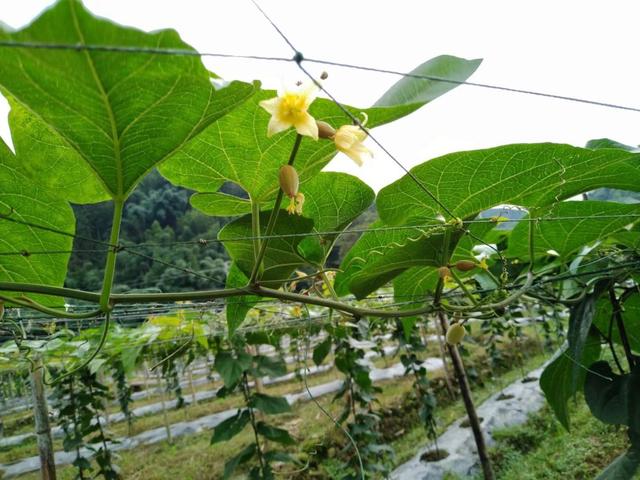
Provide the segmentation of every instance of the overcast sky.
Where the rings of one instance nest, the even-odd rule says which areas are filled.
[[[471,80],[487,83],[640,107],[640,76],[637,20],[640,16],[640,3],[628,1],[461,1],[452,2],[345,0],[263,0],[259,2],[304,56],[408,72],[429,58],[443,54],[485,59]],[[523,142],[559,142],[582,146],[588,139],[607,137],[632,145],[640,144],[640,113],[476,88],[463,85],[400,121],[374,130],[374,134],[407,168],[449,152]],[[176,28],[184,40],[202,52],[215,52],[290,57],[292,52],[249,0],[189,0],[171,1],[149,0],[85,0],[85,5],[96,14],[145,30]],[[317,75],[325,68],[330,75],[324,86],[344,103],[366,108],[399,78],[393,76],[308,64],[308,68]],[[260,80],[272,88],[304,78],[293,63],[204,58],[208,68],[227,79]],[[344,156],[337,157],[327,168],[358,175],[377,190],[403,174],[384,153],[376,151],[374,159],[359,168]],[[0,20],[16,29],[28,23],[53,0],[1,0]],[[0,135],[7,139],[6,104],[3,99],[0,105]]]

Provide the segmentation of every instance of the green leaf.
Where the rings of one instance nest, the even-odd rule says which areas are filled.
[[[481,238],[494,227],[493,223],[474,223],[467,227],[473,236],[463,235],[463,231],[456,231],[450,235],[449,248],[447,252],[441,251],[444,239],[442,224],[431,227],[399,228],[386,226],[380,222],[376,222],[370,226],[373,231],[365,232],[351,249],[342,262],[341,271],[336,277],[336,287],[339,294],[344,295],[349,291],[361,299],[386,283],[411,269],[407,276],[408,281],[416,283],[408,284],[407,280],[401,279],[398,284],[397,296],[422,296],[433,289],[437,280],[433,273],[442,265],[442,259],[451,257],[452,261],[473,258],[473,247],[479,243],[476,239]],[[407,304],[407,308],[416,308],[417,304]],[[408,289],[402,290],[406,284]]]
[[[570,421],[567,402],[584,384],[585,372],[581,369],[581,373],[577,383],[573,386],[573,371],[576,361],[582,365],[590,365],[600,357],[600,340],[599,335],[592,333],[585,345],[580,360],[570,357],[567,345],[563,346],[554,356],[550,363],[546,366],[540,378],[540,385],[549,404],[552,408],[557,418],[568,431],[570,427]]]
[[[258,422],[257,427],[257,432],[261,435],[269,440],[282,444],[287,445],[294,445],[297,441],[292,437],[291,437],[287,430],[276,427],[271,426],[263,422]]]
[[[616,148],[631,152],[640,152],[639,147],[626,145],[616,141],[606,138],[602,138],[600,139],[594,139],[587,142],[586,148],[594,149],[611,148]]]
[[[273,378],[277,378],[283,376],[287,373],[287,366],[283,359],[278,357],[271,357],[262,355],[258,355],[254,357],[256,364],[256,371],[255,369],[256,376],[269,376]]]
[[[332,343],[332,339],[329,335],[325,340],[320,343],[314,348],[312,356],[314,362],[317,366],[321,365],[331,351]]]
[[[439,266],[439,260],[442,256],[442,230],[435,229],[431,230],[420,228],[392,229],[384,230],[384,223],[377,221],[371,225],[372,231],[364,233],[346,255],[341,265],[341,272],[336,276],[335,287],[338,294],[345,295],[350,291],[361,299],[407,269],[419,265]]]
[[[236,357],[230,352],[221,351],[216,354],[214,366],[223,379],[226,388],[230,388],[238,382],[244,372],[249,369],[251,365],[252,357],[244,352],[239,352]]]
[[[603,471],[599,474],[596,480],[632,480],[640,465],[640,450],[632,448],[618,457]]]
[[[412,174],[458,218],[468,218],[497,205],[507,204],[518,205],[530,209],[544,207],[583,192],[602,187],[615,188],[634,191],[640,191],[640,154],[611,148],[596,150],[578,148],[567,145],[546,143],[508,145],[488,149],[453,153],[429,161],[411,169]],[[383,222],[390,225],[401,225],[416,222],[432,221],[438,214],[444,214],[441,207],[432,200],[413,179],[406,175],[380,191],[377,200],[378,213]]]
[[[16,101],[10,101],[11,107],[9,118],[9,123],[16,152],[18,156],[30,159],[24,163],[24,170],[36,178],[39,184],[47,188],[57,195],[63,194],[66,199],[75,203],[82,203],[86,201],[99,201],[108,200],[109,196],[104,189],[99,179],[88,163],[83,160],[82,156],[49,126],[34,115]]]
[[[56,142],[56,167],[47,183],[56,188],[70,187],[79,179],[91,173],[95,176],[90,188],[72,192],[74,201],[88,203],[104,200],[105,196],[124,198],[150,169],[186,144],[203,129],[253,93],[253,86],[237,82],[217,91],[211,83],[209,74],[197,56],[174,56],[139,53],[14,48],[5,50],[0,58],[0,87],[24,108],[16,116],[31,115],[31,119],[19,118],[14,120],[19,123],[32,123],[42,145],[54,134],[61,138]],[[61,0],[28,26],[16,32],[0,31],[0,40],[72,44],[113,45],[136,47],[190,49],[172,29],[149,33],[121,26],[93,16],[76,0]],[[36,171],[50,167],[47,157],[36,154],[30,167]],[[69,148],[69,155],[59,155],[62,141]]]
[[[624,327],[632,350],[640,353],[640,294],[635,293],[627,297],[622,305],[622,314]],[[609,327],[612,317],[612,307],[608,298],[601,298],[596,305],[596,314],[593,321],[594,325],[607,337],[609,334]],[[617,322],[613,321],[611,328],[611,335],[614,342],[620,345],[622,344],[618,327]]]
[[[229,298],[226,302],[226,317],[229,337],[232,337],[245,318],[251,308],[260,301],[260,297],[253,295],[247,295]],[[235,262],[232,262],[231,266],[227,275],[226,284],[226,288],[237,288],[247,286],[249,277],[242,272]]]
[[[623,231],[612,234],[609,240],[611,243],[618,244],[625,246],[631,249],[637,250],[640,249],[640,232],[632,231]]]
[[[592,414],[601,421],[605,423],[617,425],[630,425],[629,412],[629,375],[615,375],[607,361],[599,361],[589,366],[586,376],[584,388],[585,400]]]
[[[454,56],[442,55],[427,61],[410,72],[409,76],[405,76],[395,84],[374,105],[378,107],[387,107],[397,105],[408,105],[417,104],[422,105],[431,101],[458,86],[460,82],[465,80],[471,76],[479,66],[482,61],[481,59],[469,60],[463,60]],[[426,76],[432,77],[433,79],[424,79],[412,77],[411,75]],[[436,78],[449,80],[451,81],[437,81]]]
[[[594,288],[593,292],[587,295],[582,301],[571,308],[567,335],[568,345],[568,354],[570,358],[577,359],[582,358],[584,349],[589,337],[593,335],[592,323],[596,310],[596,303],[601,295],[606,291],[610,284],[610,280],[606,279],[598,282]],[[574,362],[572,369],[571,382],[571,387],[574,392],[578,389],[578,384],[584,377],[584,372],[582,366],[579,362]]]
[[[277,280],[270,285],[278,285],[292,273],[294,269],[306,263],[297,250],[297,246],[303,238],[301,234],[311,231],[313,224],[312,220],[295,215],[290,215],[281,209],[274,231],[276,235],[290,235],[286,237],[271,238],[264,258],[264,272],[262,278],[265,282]],[[249,276],[253,268],[254,262],[254,242],[246,239],[252,237],[252,220],[251,215],[246,215],[229,223],[219,232],[218,237],[223,242],[231,257],[244,275]],[[261,231],[264,236],[271,211],[260,212]]]
[[[66,277],[67,265],[72,247],[72,237],[75,232],[75,218],[69,204],[53,196],[39,186],[31,177],[24,173],[23,166],[28,162],[26,158],[15,156],[0,138],[0,227],[0,250],[4,252],[15,252],[15,255],[0,255],[0,281],[7,282],[36,283],[45,285],[62,286]],[[28,295],[33,299],[47,305],[63,306],[63,299],[39,295]],[[34,227],[19,222],[24,222],[67,233],[66,235]],[[58,253],[38,253],[40,252],[60,252]]]
[[[251,202],[247,199],[242,198],[221,192],[207,192],[205,193],[196,193],[190,198],[190,202],[193,207],[208,215],[215,216],[238,216],[251,213]]]
[[[619,375],[614,374],[608,362],[600,361],[590,366],[585,380],[585,399],[593,415],[604,423],[628,426],[632,447],[608,466],[597,478],[601,479],[631,479],[640,465],[640,415],[640,367],[635,367],[629,374]]]
[[[370,206],[375,197],[373,190],[358,178],[344,173],[328,172],[321,172],[309,181],[303,183],[301,189],[305,196],[303,215],[314,221],[312,233],[326,232],[335,232],[344,230],[350,223]],[[325,233],[321,235],[312,235],[302,240],[297,249],[309,260],[322,265],[326,257],[329,253],[338,234],[334,233]],[[314,258],[313,252],[318,252],[319,258]]]
[[[437,269],[433,267],[414,267],[407,270],[394,279],[394,299],[398,302],[412,302],[401,306],[400,308],[409,309],[418,308],[421,304],[413,301],[417,300],[434,291],[439,277]],[[491,223],[472,223],[468,229],[473,236],[467,235],[462,236],[456,245],[451,258],[451,263],[461,260],[473,260],[476,254],[473,249],[476,245],[480,243],[477,238],[483,239],[495,226]],[[462,277],[479,273],[476,271],[471,271],[467,273],[461,272],[458,275]]]
[[[210,443],[213,444],[223,441],[227,441],[229,440],[241,432],[250,421],[250,413],[248,409],[238,410],[237,414],[225,420],[217,425],[214,430]]]
[[[280,166],[285,164],[294,143],[296,132],[292,129],[267,139],[267,126],[270,116],[258,103],[263,100],[275,97],[276,91],[261,91],[250,100],[208,128],[193,142],[181,149],[166,163],[160,167],[161,173],[174,183],[202,192],[216,192],[225,181],[231,181],[243,188],[254,202],[268,203],[274,199],[278,189],[278,173]],[[359,116],[363,112],[368,115],[367,127],[371,128],[393,121],[415,110],[427,102],[453,88],[457,84],[411,79],[394,86],[380,101],[380,105],[368,109],[345,107],[353,114]],[[306,137],[300,146],[295,165],[303,183],[317,174],[337,152],[333,142],[326,140],[314,141]],[[433,60],[431,65],[422,66],[422,71],[449,74],[462,81],[473,73],[479,62],[452,57],[440,57]],[[325,121],[335,127],[352,123],[351,119],[332,101],[318,97],[311,106],[309,111],[316,119]]]
[[[534,222],[534,254],[538,257],[548,256],[548,250],[555,250],[559,255],[561,259],[566,259],[582,247],[593,243],[608,236],[617,231],[622,229],[631,222],[638,219],[623,216],[640,213],[640,206],[598,201],[571,201],[559,203],[540,215],[543,218],[549,216],[549,221]],[[530,222],[519,222],[511,233],[507,255],[525,260],[529,259],[528,239]],[[551,219],[558,217],[570,217],[558,222]]]
[[[259,393],[254,393],[251,398],[249,405],[253,408],[260,410],[266,414],[277,414],[289,412],[291,408],[285,397],[275,397]]]
[[[245,463],[251,459],[255,454],[257,450],[256,444],[252,443],[245,448],[237,455],[225,463],[225,466],[223,475],[223,479],[228,479],[232,475],[239,465]]]

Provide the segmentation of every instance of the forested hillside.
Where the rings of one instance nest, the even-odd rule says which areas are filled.
[[[120,256],[115,288],[121,292],[146,286],[145,290],[183,290],[221,287],[226,275],[225,263],[228,259],[223,247],[213,240],[200,245],[199,239],[215,240],[218,232],[227,219],[207,217],[189,206],[190,191],[173,186],[155,171],[144,180],[127,201],[122,224],[121,235],[121,244],[149,244],[135,250],[140,256],[123,250]],[[92,290],[100,290],[106,248],[83,239],[76,239],[67,279],[67,287],[82,287]],[[112,206],[109,201],[98,205],[74,206],[77,222],[77,236],[107,242],[111,226]],[[169,268],[158,261],[154,262],[151,257],[185,269],[197,271],[201,276],[190,275],[175,268]]]

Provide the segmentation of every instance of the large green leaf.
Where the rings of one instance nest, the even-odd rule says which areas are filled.
[[[402,78],[377,101],[374,106],[379,107],[390,107],[398,105],[421,105],[431,101],[458,86],[457,81],[462,81],[471,76],[481,63],[480,59],[465,61],[453,56],[442,55],[427,61],[411,71],[409,75]],[[429,76],[433,79],[418,78],[414,76]],[[435,80],[437,78],[451,80],[451,82]]]
[[[359,179],[348,174],[331,172],[322,172],[303,185],[302,190],[305,196],[304,210],[303,215],[312,219],[314,223],[312,233],[301,242],[299,249],[307,259],[322,265],[340,231],[344,230],[350,223],[370,206],[374,199],[375,195],[372,189]]]
[[[516,144],[481,150],[453,153],[431,160],[412,169],[412,174],[458,218],[468,218],[497,205],[506,204],[519,205],[528,208],[541,208],[586,191],[601,187],[640,191],[640,154],[611,148],[595,150],[580,148],[559,144]],[[382,220],[389,225],[398,225],[416,221],[432,220],[436,215],[446,213],[422,189],[411,177],[405,176],[379,192],[377,200],[378,211]]]
[[[276,281],[276,285],[288,278],[292,271],[306,262],[296,248],[306,233],[310,232],[313,226],[313,220],[295,215],[288,215],[285,211],[281,211],[276,223],[275,232],[276,237],[269,240],[264,259],[264,268],[262,278],[265,282]],[[251,215],[246,215],[228,224],[219,232],[218,237],[223,242],[231,257],[242,272],[248,277],[252,271],[255,261],[254,242],[250,239],[252,235],[252,220]],[[260,214],[260,222],[262,235],[264,235],[271,211],[267,211]]]
[[[348,252],[341,264],[341,272],[336,276],[335,289],[339,295],[346,295],[351,291],[357,295],[351,288],[351,284],[360,273],[367,279],[369,271],[375,274],[375,265],[379,263],[386,263],[385,258],[386,253],[393,250],[407,251],[407,258],[412,253],[418,252],[424,259],[434,266],[440,247],[434,242],[431,246],[437,245],[437,251],[423,249],[429,241],[428,239],[437,236],[438,240],[442,238],[440,233],[432,232],[424,228],[388,228],[379,220],[370,225],[370,231],[365,232]],[[368,287],[374,289],[390,280],[409,265],[403,267],[393,268],[389,261],[386,271]],[[369,288],[363,288],[363,292]],[[396,252],[396,256],[401,256]]]
[[[258,105],[260,101],[274,97],[277,92],[266,90],[258,93],[249,101],[205,130],[196,140],[178,151],[173,157],[160,168],[161,173],[174,183],[202,192],[216,192],[225,181],[231,181],[244,189],[255,203],[269,203],[278,191],[278,169],[286,162],[294,143],[296,133],[292,130],[267,138],[267,126],[270,115]],[[400,82],[390,89],[376,106],[367,109],[347,107],[353,114],[360,116],[363,111],[368,115],[367,127],[373,127],[387,123],[406,115],[457,85],[452,83],[432,82],[414,78]],[[296,158],[295,165],[303,183],[309,180],[326,165],[337,152],[332,140],[314,141],[305,137]],[[478,60],[470,61],[454,57],[439,57],[422,66],[422,73],[449,74],[455,80],[464,80],[473,73],[479,64]],[[311,105],[310,112],[317,120],[322,120],[336,127],[351,123],[351,119],[332,101],[320,97]]]
[[[206,192],[194,194],[190,199],[190,202],[193,207],[211,216],[237,216],[251,213],[252,209],[250,200],[221,192]]]
[[[252,94],[254,86],[236,83],[216,91],[210,81],[210,76],[198,57],[126,52],[13,48],[3,50],[0,60],[0,86],[24,108],[14,115],[13,121],[22,124],[31,124],[43,148],[54,133],[62,139],[55,141],[55,169],[49,170],[51,186],[71,192],[79,180],[92,173],[91,188],[72,192],[73,201],[87,203],[103,200],[107,196],[124,198],[152,167],[186,144],[208,125]],[[149,34],[94,17],[76,0],[60,0],[56,5],[45,12],[29,26],[17,32],[0,30],[0,40],[11,41],[185,49],[189,48],[172,29]],[[38,153],[28,164],[35,171],[49,169],[51,158]],[[62,155],[61,142],[70,150],[67,155]]]
[[[594,333],[588,337],[582,352],[582,356],[578,359],[571,357],[568,346],[564,346],[556,353],[551,361],[545,368],[540,378],[540,386],[560,423],[568,430],[570,426],[570,421],[567,401],[584,385],[585,371],[581,368],[577,382],[573,383],[574,366],[578,365],[590,365],[598,359],[600,354],[600,336]]]
[[[0,224],[0,251],[7,254],[0,255],[0,281],[34,283],[58,286],[62,286],[65,279],[75,226],[75,218],[68,203],[52,196],[22,171],[26,158],[14,156],[4,142],[0,139]],[[48,304],[61,305],[64,300],[57,298],[47,298],[33,294],[32,299]],[[30,226],[24,223],[29,223],[64,232],[68,235]]]
[[[437,279],[432,272],[442,264],[442,246],[444,238],[442,225],[429,228],[402,228],[386,227],[379,221],[372,225],[372,231],[365,233],[351,249],[341,265],[342,272],[336,277],[336,284],[339,292],[344,295],[349,291],[361,299],[389,281],[407,272],[407,278],[401,278],[395,287],[399,302],[401,297],[423,295],[432,289]],[[472,235],[465,235],[459,230],[450,236],[449,251],[446,258],[451,254],[451,261],[474,258],[472,249],[484,235],[493,228],[494,224],[489,222],[472,223],[468,229]]]
[[[582,247],[604,238],[621,229],[630,223],[638,221],[640,217],[631,215],[640,215],[640,205],[634,205],[597,201],[571,201],[558,203],[541,215],[542,221],[534,223],[534,253],[536,257],[547,256],[550,249],[558,253],[561,259],[566,259]],[[529,231],[529,222],[519,222],[512,232],[509,241],[508,255],[525,260],[529,259],[528,239]],[[556,220],[559,216],[563,220]]]

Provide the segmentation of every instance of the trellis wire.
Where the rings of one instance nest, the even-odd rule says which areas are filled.
[[[104,241],[76,235],[30,222],[17,221],[11,218],[11,221],[35,228],[45,230],[89,242],[100,244],[136,255],[131,249],[150,247],[164,247],[168,248],[178,245],[199,245],[204,247],[210,243],[228,243],[281,238],[301,238],[317,236],[345,235],[355,233],[380,232],[387,232],[413,230],[419,231],[425,229],[436,227],[447,227],[445,223],[436,221],[429,223],[413,225],[388,226],[368,228],[357,228],[340,230],[315,231],[298,233],[248,236],[243,236],[227,239],[201,239],[190,241],[162,242],[145,242],[141,243],[112,245]],[[640,213],[631,213],[629,214],[589,215],[579,216],[533,217],[524,217],[517,219],[506,219],[478,218],[464,221],[464,224],[471,224],[492,223],[498,225],[502,223],[535,222],[547,222],[573,220],[590,220],[623,218],[640,219]],[[39,254],[74,253],[74,250],[64,251],[53,250],[49,251],[44,250],[32,252],[25,249],[1,252],[0,255],[28,256],[32,254]],[[80,251],[106,253],[108,250],[82,250]],[[0,215],[0,220],[9,220],[6,216]]]
[[[2,40],[0,44],[0,48],[20,48],[42,50],[55,50],[100,52],[179,56],[208,57],[232,59],[281,62],[298,62],[296,57],[287,57],[235,54],[219,52],[199,52],[194,50],[145,47],[135,47],[119,45],[98,45],[12,41]],[[539,97],[585,104],[602,107],[627,111],[640,112],[640,108],[632,106],[599,101],[571,96],[554,94],[533,90],[524,89],[492,84],[458,80],[438,76],[417,74],[410,72],[403,72],[394,70],[346,63],[314,58],[303,58],[299,61],[383,74],[468,86]],[[288,44],[293,48],[292,44],[287,40]]]

